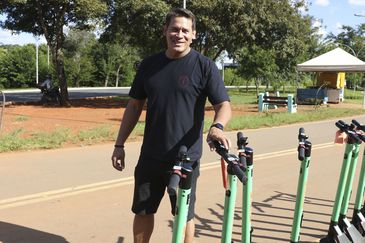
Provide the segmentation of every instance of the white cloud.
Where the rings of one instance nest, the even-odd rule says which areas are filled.
[[[330,1],[328,0],[315,0],[314,3],[316,5],[324,6],[328,6],[330,3]],[[354,0],[353,0],[351,1],[356,1]],[[352,0],[348,0],[350,1]]]
[[[17,45],[22,45],[30,43],[36,43],[36,40],[32,34],[27,33],[13,34],[11,31],[3,29],[0,29],[0,44],[5,44],[14,45],[19,44]],[[42,36],[39,41],[39,43],[46,43],[45,39]]]
[[[348,3],[351,5],[358,5],[365,6],[365,0],[348,0]]]
[[[314,28],[318,28],[317,34],[321,36],[326,36],[328,33],[325,26],[323,26],[323,24],[321,20],[317,19],[316,18],[312,24],[312,25]]]
[[[336,22],[334,34],[337,34],[335,35],[339,34],[342,30],[342,28],[343,24],[339,22]]]

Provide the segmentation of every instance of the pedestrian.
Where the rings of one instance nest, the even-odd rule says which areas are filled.
[[[145,130],[139,159],[135,169],[135,185],[132,209],[135,215],[133,225],[134,243],[147,243],[152,235],[154,224],[154,216],[164,195],[171,171],[177,156],[180,146],[185,145],[188,149],[188,155],[194,169],[188,218],[185,234],[185,243],[193,242],[195,228],[194,223],[194,211],[196,184],[199,173],[199,160],[202,154],[202,147],[205,103],[207,98],[214,107],[215,117],[207,136],[207,141],[213,151],[213,145],[210,141],[217,140],[228,149],[230,145],[222,130],[231,117],[231,109],[224,83],[214,62],[191,48],[190,45],[196,37],[196,20],[192,12],[186,9],[178,8],[172,10],[167,14],[163,31],[167,45],[166,50],[145,59],[140,64],[129,94],[130,98],[123,116],[112,157],[112,162],[115,169],[122,171],[125,166],[125,157],[124,144],[134,128],[147,101]]]
[[[43,91],[50,91],[52,87],[52,81],[50,75],[46,75],[46,79],[41,83],[36,86]]]

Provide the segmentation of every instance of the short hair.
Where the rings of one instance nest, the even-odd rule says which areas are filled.
[[[192,20],[192,29],[195,30],[196,30],[196,18],[194,14],[189,10],[182,8],[172,8],[169,13],[166,15],[165,24],[167,27],[170,23],[172,18],[180,17],[184,17]]]

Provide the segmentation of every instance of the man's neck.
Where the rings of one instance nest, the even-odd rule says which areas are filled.
[[[183,57],[187,55],[191,50],[190,46],[189,48],[185,50],[185,51],[181,53],[167,50],[166,49],[165,54],[166,56],[171,59],[178,59]]]

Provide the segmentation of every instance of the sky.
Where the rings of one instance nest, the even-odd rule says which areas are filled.
[[[350,26],[354,28],[360,24],[365,22],[365,0],[313,0],[311,1],[306,1],[310,4],[308,14],[313,16],[317,20],[314,24],[321,27],[319,32],[325,36],[325,35],[331,32],[335,34],[339,34],[341,25],[346,25]],[[24,33],[17,35],[13,34],[9,31],[0,28],[0,44],[16,44],[23,45],[29,43],[34,43],[37,41],[33,35]],[[45,39],[41,37],[39,41],[41,43],[45,43]],[[358,17],[354,14],[362,15],[364,17]],[[0,16],[0,20],[4,20],[4,16]]]

